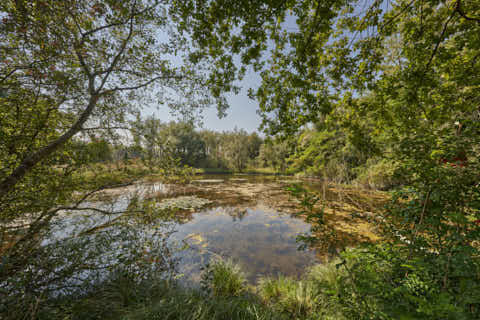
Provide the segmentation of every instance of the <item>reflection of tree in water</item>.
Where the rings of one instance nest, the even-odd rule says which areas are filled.
[[[224,211],[227,215],[231,216],[234,222],[238,220],[237,219],[240,221],[244,220],[243,219],[247,214],[248,213],[246,208],[234,207],[226,207],[225,206]]]

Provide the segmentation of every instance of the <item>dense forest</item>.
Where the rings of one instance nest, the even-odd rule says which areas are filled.
[[[244,0],[114,0],[7,0],[0,3],[0,315],[2,319],[460,319],[480,319],[480,2],[475,0],[400,0],[396,1]],[[201,288],[186,289],[175,282],[177,276],[169,274],[172,255],[165,244],[164,220],[172,217],[149,201],[136,197],[124,208],[117,229],[94,232],[93,227],[75,236],[46,241],[68,211],[81,217],[89,210],[111,219],[115,205],[92,206],[100,191],[133,184],[154,174],[182,185],[190,183],[193,168],[221,172],[266,172],[317,178],[332,183],[385,191],[389,201],[374,211],[357,213],[372,217],[379,240],[336,251],[331,261],[314,268],[301,280],[282,277],[262,279],[255,288],[248,287],[236,266],[223,261],[205,267]],[[228,96],[238,93],[246,72],[256,72],[262,81],[248,93],[259,105],[262,135],[238,129],[224,132],[196,129],[192,123],[199,112],[213,106],[221,116],[228,111]],[[297,185],[289,189],[314,232],[305,239],[312,247],[338,237],[320,207],[320,196]],[[141,114],[146,105],[168,106],[183,121],[167,123]],[[119,247],[128,248],[128,253],[115,255]],[[146,252],[155,252],[156,256],[143,260]]]

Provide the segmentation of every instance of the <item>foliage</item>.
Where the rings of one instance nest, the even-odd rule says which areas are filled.
[[[255,290],[257,294],[243,281],[235,281],[234,291],[232,286],[224,286],[234,278],[222,276],[221,282],[207,275],[212,271],[205,270],[204,277],[206,288],[212,288],[218,285],[223,289],[208,293],[203,290],[180,287],[172,281],[167,281],[154,272],[150,273],[144,278],[137,278],[128,270],[119,269],[109,277],[89,287],[83,293],[65,294],[47,299],[41,304],[37,314],[38,319],[208,319],[318,319],[344,319],[328,293],[333,294],[332,286],[339,274],[334,264],[327,266],[315,266],[301,282],[286,278],[274,279],[270,278],[262,280]],[[216,264],[221,267],[214,272],[238,276],[239,269],[230,262],[220,261]]]
[[[399,162],[393,160],[369,158],[364,165],[354,168],[357,177],[353,182],[369,188],[380,190],[390,190],[396,187],[404,185],[404,181],[398,176]]]
[[[104,138],[92,137],[91,141],[87,142],[76,140],[78,139],[73,140],[73,147],[77,154],[85,157],[85,163],[111,162],[113,159],[113,149],[110,143]]]
[[[202,277],[202,285],[204,290],[205,290],[215,297],[237,297],[242,295],[245,291],[246,280],[238,265],[235,264],[231,261],[218,260],[209,265],[206,266]]]
[[[72,296],[61,296],[48,301],[38,313],[37,317],[41,320],[54,319],[117,319],[123,316],[129,308],[136,307],[139,305],[151,303],[159,298],[169,290],[169,283],[164,280],[152,277],[141,280],[137,279],[127,272],[119,270],[107,279],[96,285],[88,288],[88,291],[80,295]]]
[[[353,250],[345,252],[342,256],[345,260],[348,272],[344,274],[340,280],[339,301],[347,318],[370,319],[478,319],[478,296],[480,292],[478,284],[479,268],[478,261],[475,267],[469,267],[468,275],[463,278],[452,275],[451,281],[455,278],[455,284],[445,286],[438,265],[443,258],[435,254],[413,259],[408,257],[408,253],[390,245],[371,246],[365,250]],[[453,266],[453,273],[464,272],[463,265]]]
[[[206,158],[204,163],[200,163],[200,166],[211,170],[216,168],[242,172],[249,166],[254,165],[263,141],[255,132],[249,134],[244,130],[239,130],[235,127],[234,130],[221,133],[207,130],[200,131],[200,135],[205,143],[205,150]]]
[[[171,107],[175,111],[189,118],[199,109],[216,105],[221,114],[227,107],[225,94],[236,90],[235,83],[244,73],[231,63],[234,55],[244,55],[252,46],[252,37],[233,30],[246,20],[258,27],[258,14],[245,13],[249,3],[238,3],[237,10],[229,11],[231,21],[225,25],[225,16],[215,14],[216,1],[206,4],[202,1],[175,2],[159,0],[84,1],[72,0],[58,2],[54,0],[25,1],[11,0],[0,3],[0,176],[0,234],[3,260],[0,271],[0,285],[22,276],[25,270],[41,270],[45,280],[55,276],[56,259],[49,260],[55,253],[44,254],[47,247],[41,245],[54,218],[65,209],[81,212],[85,210],[81,205],[99,191],[117,182],[118,174],[113,180],[103,166],[95,166],[95,172],[87,178],[78,171],[93,173],[87,166],[102,158],[108,157],[104,138],[116,130],[124,130],[128,119],[138,111],[140,106],[153,102]],[[234,52],[222,53],[217,38],[226,32],[237,35]],[[79,248],[69,258],[80,267],[86,248]],[[37,284],[27,276],[22,284],[27,289]],[[37,257],[45,258],[36,261],[46,265],[28,269]],[[198,54],[196,48],[218,47]],[[107,216],[112,214],[111,209],[96,209]],[[276,19],[274,14],[265,18],[268,22]],[[211,28],[219,24],[223,25],[221,30]],[[273,13],[272,7],[267,5],[264,9]],[[99,137],[103,143],[97,143],[93,137]],[[34,290],[37,299],[43,293]],[[207,10],[196,15],[196,9]],[[57,274],[59,282],[65,274]]]
[[[405,263],[405,255],[393,245],[379,245],[345,251],[340,258],[327,264],[313,266],[301,280],[286,278],[262,278],[253,291],[240,275],[238,267],[229,262],[219,261],[205,270],[202,279],[205,290],[177,287],[174,282],[167,282],[159,278],[132,278],[129,271],[120,271],[94,286],[90,286],[84,294],[66,295],[46,300],[38,314],[40,319],[62,319],[66,317],[77,319],[226,319],[415,319],[477,319],[478,297],[479,292],[478,281],[458,282],[457,291],[444,291],[435,278],[436,271],[428,261],[417,260],[414,265]],[[480,271],[477,264],[477,278]]]
[[[109,131],[124,127],[127,118],[138,110],[138,106],[153,99],[187,117],[196,109],[216,104],[221,115],[227,107],[225,93],[238,90],[234,83],[247,71],[235,58],[261,72],[262,84],[252,95],[259,101],[266,131],[276,137],[274,143],[259,144],[244,133],[236,130],[229,141],[203,146],[215,155],[214,163],[242,171],[258,152],[258,161],[283,173],[291,162],[297,170],[346,181],[376,181],[378,171],[393,171],[380,180],[402,182],[381,220],[385,245],[344,252],[340,291],[335,297],[347,318],[478,318],[478,276],[480,201],[478,182],[480,151],[479,102],[480,4],[474,0],[367,2],[364,10],[361,1],[159,1],[155,0],[93,1],[11,1],[0,3],[0,190],[1,240],[14,238],[5,250],[0,272],[0,284],[15,293],[6,297],[3,304],[16,316],[15,300],[26,301],[19,309],[34,317],[52,278],[57,283],[81,270],[90,241],[79,242],[86,246],[75,247],[68,238],[52,246],[42,244],[53,220],[64,209],[83,211],[82,202],[114,180],[103,172],[90,179],[74,172],[86,169],[86,165],[107,156],[106,145],[87,138],[92,131]],[[184,124],[171,127],[179,141],[157,142],[160,124],[152,120],[140,130],[146,138],[131,150],[142,155],[150,167],[157,166],[158,147],[171,147],[176,156],[165,158],[163,174],[180,167],[178,161],[202,160],[200,136]],[[233,309],[225,299],[216,304],[196,297],[187,309],[173,311],[184,317],[184,310],[200,312],[200,317],[256,316],[256,305],[241,297]],[[302,286],[303,297],[285,309],[299,317],[314,309],[313,287]],[[162,317],[173,299],[160,302],[153,316]],[[65,254],[73,269],[58,268]],[[291,143],[300,129],[304,134],[300,143]],[[283,286],[296,292],[300,285],[287,282]],[[107,215],[112,211],[95,208]],[[309,207],[315,200],[305,198]],[[178,63],[171,62],[173,56],[178,57]],[[78,250],[66,250],[70,244]],[[318,213],[306,215],[319,218]],[[218,313],[213,308],[223,306]]]
[[[59,2],[52,0],[24,1],[11,0],[0,3],[0,124],[0,210],[2,247],[4,239],[15,238],[3,254],[15,257],[19,269],[35,257],[36,248],[47,231],[49,223],[63,207],[78,208],[80,203],[72,203],[72,198],[84,200],[106,186],[95,180],[84,186],[85,178],[73,172],[80,169],[85,170],[86,163],[106,157],[106,144],[97,145],[85,136],[105,137],[94,133],[123,130],[130,116],[136,114],[140,106],[153,101],[160,105],[167,105],[187,119],[204,107],[216,105],[221,115],[227,107],[225,93],[238,91],[235,81],[241,78],[245,70],[240,70],[232,63],[234,56],[242,56],[245,63],[256,56],[251,49],[262,39],[239,31],[239,26],[245,31],[253,30],[263,23],[274,21],[276,5],[259,3],[254,12],[250,12],[250,3],[230,3],[223,15],[216,15],[217,2],[189,1],[184,3],[159,0],[85,1],[72,0]],[[224,43],[218,40],[226,35],[236,35],[235,43]],[[0,282],[5,281],[17,268],[0,273]],[[15,230],[5,226],[11,223],[22,226]],[[234,51],[223,51],[226,46],[235,47]],[[88,145],[86,149],[80,146],[84,141]],[[171,57],[177,57],[174,64]]]
[[[338,281],[342,276],[333,263],[326,266],[314,266],[301,281],[288,278],[263,278],[254,290],[243,281],[236,283],[234,292],[231,286],[224,286],[226,279],[233,279],[229,277],[222,277],[222,281],[217,281],[208,275],[211,271],[205,270],[204,277],[206,288],[214,287],[215,283],[229,290],[208,291],[177,286],[174,282],[156,278],[154,273],[144,280],[133,279],[129,272],[119,271],[81,295],[65,295],[48,300],[39,311],[39,319],[150,319],[319,319],[345,319],[335,296],[339,292]],[[225,274],[238,274],[238,267],[229,262],[218,262],[222,267],[216,271]]]
[[[317,122],[315,128],[309,129],[304,129],[299,136],[296,144],[295,153],[290,156],[293,170],[297,172],[303,172],[307,175],[320,177],[328,181],[332,181],[338,183],[351,183],[357,176],[356,169],[360,166],[365,165],[366,161],[377,154],[376,148],[373,144],[377,141],[371,141],[366,125],[361,130],[365,130],[364,135],[360,134],[351,134],[350,129],[345,124],[339,123],[330,123],[336,120],[331,116]]]
[[[344,270],[337,268],[338,261],[335,260],[327,264],[313,266],[300,280],[282,277],[276,278],[262,278],[257,285],[257,292],[266,304],[273,308],[280,315],[285,315],[291,319],[350,319],[342,313],[342,306],[339,302],[338,298],[341,292],[342,282],[342,278],[345,274]]]
[[[4,256],[1,267],[2,275],[9,278],[1,282],[0,287],[3,292],[9,292],[0,297],[2,318],[11,319],[23,319],[27,317],[41,317],[42,313],[51,308],[50,312],[56,313],[65,307],[62,301],[56,301],[58,297],[66,297],[75,309],[71,312],[83,312],[81,305],[82,301],[72,302],[73,297],[84,297],[88,301],[91,292],[101,293],[109,288],[103,285],[118,276],[123,280],[138,283],[145,281],[152,275],[167,279],[172,277],[176,261],[167,242],[170,232],[169,224],[157,219],[144,219],[145,215],[139,215],[133,198],[126,213],[117,215],[113,221],[104,215],[110,205],[86,207],[81,213],[65,210],[62,215],[51,222],[49,232],[28,256],[28,260],[21,256],[9,255]],[[131,295],[130,288],[122,287],[126,295],[118,297],[125,301],[129,300]],[[106,314],[105,305],[97,304],[95,314]],[[109,296],[111,305],[117,305],[118,301]],[[153,214],[144,207],[150,218]]]
[[[249,136],[244,129],[238,130],[236,127],[233,131],[225,134],[224,141],[222,147],[226,161],[228,166],[236,171],[242,172],[247,166],[249,160],[255,158],[258,152],[255,148],[259,147],[258,141],[253,140],[253,144],[249,144],[251,143],[250,137],[254,137],[254,135]]]
[[[243,171],[258,156],[260,147],[263,141],[256,133],[249,134],[244,130],[233,129],[235,130],[221,133],[207,130],[197,131],[191,122],[178,122],[162,123],[157,119],[151,117],[144,120],[138,119],[132,123],[131,133],[134,139],[135,147],[144,163],[152,169],[159,166],[161,167],[175,160],[180,165],[213,169],[230,169],[236,171]]]
[[[252,294],[242,294],[248,292],[243,281],[237,289],[241,289],[242,295],[232,295],[230,290],[217,292],[215,298],[196,289],[188,289],[177,286],[175,282],[162,279],[161,274],[153,272],[148,277],[141,279],[135,277],[127,270],[119,270],[108,278],[91,287],[81,295],[63,295],[49,300],[42,304],[38,314],[38,319],[156,319],[278,319],[278,315],[261,304],[259,300]],[[222,272],[233,274],[237,272],[232,269],[233,265],[224,262]]]
[[[341,262],[336,265],[344,270],[335,285],[337,302],[342,308],[342,312],[347,318],[364,319],[476,319],[478,314],[480,290],[480,277],[478,208],[479,190],[471,174],[478,169],[470,168],[470,162],[468,167],[457,165],[432,166],[428,178],[437,181],[442,176],[442,185],[429,183],[429,189],[424,193],[419,192],[420,186],[402,189],[394,193],[391,203],[387,206],[383,216],[376,220],[380,222],[384,244],[367,246],[345,251],[340,254]],[[300,212],[319,224],[314,233],[298,238],[312,246],[318,246],[325,242],[325,235],[330,235],[335,241],[335,233],[327,221],[323,222],[315,206],[319,197],[298,186],[291,186],[288,191],[297,199],[304,210]],[[419,177],[417,183],[423,182],[425,178]]]
[[[256,92],[264,117],[264,125],[268,131],[290,137],[310,124],[317,124],[314,134],[318,136],[318,143],[313,139],[312,148],[304,148],[306,165],[328,172],[331,154],[350,144],[355,147],[344,154],[358,158],[344,171],[358,174],[359,181],[380,178],[398,189],[383,216],[382,234],[393,246],[388,250],[373,246],[370,256],[350,258],[357,261],[352,267],[347,264],[351,285],[342,297],[351,297],[344,305],[352,305],[349,316],[353,318],[475,318],[479,307],[473,302],[477,294],[478,271],[479,207],[478,201],[479,153],[479,67],[478,58],[480,51],[478,1],[398,1],[390,6],[373,0],[361,11],[358,2],[335,1],[328,3],[309,1],[292,4],[296,28],[278,27],[270,60],[275,67],[264,70],[262,86]],[[379,170],[390,171],[386,177],[378,176]],[[463,288],[469,288],[470,297]],[[366,142],[372,142],[369,150]]]
[[[288,163],[288,158],[292,151],[291,145],[286,141],[282,141],[274,139],[267,139],[264,144],[261,145],[257,161],[261,167],[269,167],[274,169],[278,172],[284,173],[287,169]]]
[[[316,294],[315,289],[308,282],[298,281],[291,279],[281,277],[277,279],[262,279],[259,284],[260,295],[267,301],[277,308],[279,313],[283,314],[287,314],[292,318],[306,318],[306,316],[315,312],[317,307],[320,307],[319,298]]]
[[[197,292],[185,292],[181,290],[171,290],[162,297],[159,301],[154,304],[134,310],[125,316],[124,319],[138,320],[169,319],[175,320],[180,319],[191,320],[189,319],[201,320],[220,319],[257,320],[267,320],[282,319],[272,311],[259,304],[254,300],[252,301],[244,297],[237,297],[229,298],[219,297],[215,299],[207,297]]]
[[[196,64],[196,68],[188,68],[190,58],[187,53],[191,45],[185,30],[175,33],[175,26],[181,29],[179,20],[167,18],[184,13],[188,8],[180,8],[165,2],[155,0],[106,2],[72,0],[59,4],[54,1],[8,1],[1,4],[2,22],[0,30],[2,42],[1,60],[2,112],[24,112],[26,116],[13,118],[2,117],[17,128],[25,128],[24,134],[26,141],[19,139],[19,143],[30,141],[34,143],[30,148],[10,147],[10,151],[17,156],[5,163],[1,178],[0,190],[3,198],[34,167],[60,149],[74,136],[83,131],[114,128],[125,122],[126,115],[132,112],[134,103],[149,95],[152,86],[156,86],[159,91],[158,101],[175,109],[189,111],[194,106],[206,106],[217,104],[220,111],[226,108],[223,92],[232,90],[232,83],[236,78],[234,70],[226,74],[218,73],[219,67],[208,64]],[[170,64],[170,56],[183,51],[183,58],[177,66]],[[165,32],[165,37],[159,39],[156,35],[159,30]],[[14,137],[14,132],[5,131],[9,137]],[[204,60],[197,56],[195,62]],[[168,89],[177,94],[167,94]]]
[[[324,205],[322,205],[320,196],[306,189],[298,184],[294,184],[286,188],[292,198],[296,200],[301,208],[296,214],[300,216],[311,225],[310,232],[303,234],[299,234],[296,239],[300,244],[299,249],[304,250],[308,248],[322,248],[323,252],[327,252],[330,254],[336,255],[336,248],[339,244],[338,237],[331,225],[324,215]]]

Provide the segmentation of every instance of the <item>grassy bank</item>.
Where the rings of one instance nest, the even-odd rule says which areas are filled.
[[[275,175],[278,175],[282,173],[280,173],[274,169],[272,168],[249,167],[247,168],[241,172],[237,172],[233,170],[222,168],[197,168],[195,169],[197,174],[232,174],[236,173],[251,174]]]
[[[37,314],[37,319],[123,319],[127,320],[180,319],[196,319],[200,320],[231,319],[344,319],[323,288],[330,290],[335,287],[338,272],[334,264],[313,267],[300,281],[288,278],[264,278],[259,280],[256,286],[248,285],[242,272],[236,265],[229,261],[217,261],[206,268],[202,277],[201,288],[181,288],[173,282],[158,279],[146,281],[137,281],[134,277],[120,273],[95,288],[91,288],[81,295],[70,295],[44,302]]]
[[[81,177],[88,182],[108,180],[117,183],[123,183],[137,179],[141,179],[147,176],[158,176],[159,179],[166,176],[164,171],[168,170],[155,167],[150,167],[146,166],[140,161],[129,160],[128,162],[121,161],[116,163],[110,162],[89,164],[76,172],[77,177]],[[272,168],[265,168],[249,167],[241,172],[239,172],[226,168],[207,168],[173,167],[168,171],[178,171],[187,169],[191,170],[192,174],[200,175],[205,174],[234,174],[236,173],[251,174],[276,175],[281,174]]]
[[[93,288],[88,288],[81,294],[75,294],[43,301],[33,318],[54,320],[67,319],[89,320],[98,319],[149,320],[160,319],[164,320],[185,319],[206,320],[315,319],[479,319],[477,298],[480,288],[471,285],[480,280],[478,272],[470,275],[468,288],[461,289],[457,292],[441,291],[441,283],[436,283],[429,275],[429,270],[413,269],[403,263],[405,256],[391,257],[392,253],[399,254],[384,246],[377,246],[374,250],[362,249],[349,250],[328,264],[312,266],[300,280],[284,277],[260,278],[255,285],[249,285],[242,271],[230,261],[216,261],[205,269],[200,286],[196,288],[187,288],[177,285],[175,281],[167,281],[160,278],[138,279],[126,273],[118,273],[110,279]],[[24,307],[4,319],[24,319],[30,310]]]

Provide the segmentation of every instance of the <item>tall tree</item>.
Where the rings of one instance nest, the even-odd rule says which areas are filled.
[[[400,163],[397,172],[407,184],[394,195],[392,205],[385,211],[384,236],[395,245],[385,250],[381,248],[371,249],[372,259],[357,259],[354,270],[366,273],[369,265],[391,263],[393,269],[386,278],[356,283],[357,289],[364,285],[364,301],[353,300],[352,318],[395,318],[400,314],[413,318],[470,318],[479,308],[474,301],[478,294],[478,247],[480,210],[478,180],[480,176],[480,76],[480,2],[467,0],[433,1],[398,0],[393,1],[304,1],[292,4],[294,24],[281,23],[272,32],[273,51],[269,60],[271,67],[263,69],[261,87],[253,94],[259,101],[267,131],[291,136],[305,125],[316,122],[321,115],[328,114],[350,135],[358,133],[366,116],[373,125],[372,135],[381,136],[380,154]],[[414,277],[436,293],[431,295],[423,293],[421,302],[410,299],[401,283],[411,282]],[[392,305],[403,304],[398,310],[376,307],[380,305]],[[391,296],[383,296],[381,292],[398,292]],[[407,270],[400,263],[408,263]],[[394,256],[402,258],[395,262]]]
[[[79,132],[94,127],[114,127],[123,122],[128,112],[147,98],[156,98],[159,103],[168,105],[179,112],[188,113],[193,109],[216,104],[221,114],[227,107],[224,92],[236,91],[235,82],[243,73],[233,62],[233,55],[241,55],[245,63],[256,57],[263,33],[259,28],[262,24],[275,21],[275,16],[284,9],[278,3],[258,2],[252,8],[248,2],[196,1],[175,2],[164,0],[82,1],[72,0],[59,2],[54,0],[18,1],[3,1],[0,7],[2,21],[0,28],[0,84],[2,92],[2,127],[6,135],[25,127],[29,129],[29,141],[37,139],[42,132],[56,132],[55,136],[27,147],[18,141],[17,146],[9,145],[7,151],[14,154],[7,164],[3,165],[0,178],[0,198],[4,198],[33,167],[62,147]],[[54,126],[46,121],[61,114],[68,116],[70,121]],[[20,122],[26,118],[35,119],[41,114],[45,120]],[[26,114],[19,119],[14,112]],[[30,101],[20,106],[17,101]],[[25,128],[19,135],[27,135]]]
[[[233,64],[234,56],[243,56],[243,62],[248,63],[263,34],[261,24],[273,22],[282,9],[277,2],[259,1],[252,8],[249,2],[224,1],[114,0],[7,0],[0,3],[0,235],[2,243],[13,231],[7,224],[13,222],[23,231],[4,254],[0,267],[0,283],[26,268],[42,255],[38,243],[53,217],[63,208],[78,209],[81,202],[93,194],[105,180],[84,181],[73,173],[84,164],[83,157],[71,140],[84,133],[94,134],[99,131],[123,129],[128,119],[149,102],[170,106],[174,112],[186,115],[204,107],[216,106],[221,114],[227,109],[225,94],[237,90],[235,83],[245,72]],[[227,36],[234,37],[235,41],[222,41]],[[49,268],[46,273],[56,271]]]

